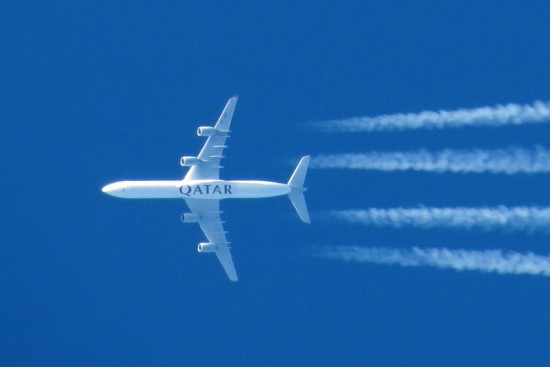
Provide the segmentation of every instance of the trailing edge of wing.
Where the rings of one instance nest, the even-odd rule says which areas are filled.
[[[219,117],[214,127],[218,130],[223,131],[230,131],[230,125],[233,115],[238,98],[238,96],[234,96],[229,99],[222,113]]]
[[[214,127],[218,133],[208,137],[203,147],[197,157],[201,163],[191,167],[185,177],[185,179],[219,179],[219,171],[221,167],[220,162],[223,157],[223,151],[226,147],[226,140],[229,136],[229,132],[232,119],[238,98],[237,95],[229,99],[223,111],[219,117]]]
[[[210,243],[218,245],[219,249],[215,251],[215,253],[228,276],[231,281],[238,281],[238,277],[234,265],[224,230],[220,215],[219,200],[198,200],[188,199],[186,201],[187,205],[192,212],[200,216],[199,225],[206,237]]]
[[[225,246],[223,248],[219,249],[215,252],[217,256],[228,276],[231,281],[238,281],[238,277],[231,256],[229,247]]]

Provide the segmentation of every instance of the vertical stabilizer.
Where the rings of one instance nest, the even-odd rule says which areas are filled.
[[[304,156],[300,161],[287,184],[287,185],[291,187],[291,192],[289,193],[289,197],[292,204],[296,210],[301,220],[306,223],[311,223],[304,195],[306,188],[303,187],[305,179],[310,158],[310,156]]]

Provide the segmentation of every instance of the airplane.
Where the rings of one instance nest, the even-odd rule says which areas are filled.
[[[184,199],[190,211],[182,214],[180,219],[184,223],[198,223],[208,241],[199,243],[197,249],[200,254],[214,252],[231,281],[239,281],[235,268],[221,218],[220,200],[229,199],[263,198],[287,195],[301,220],[306,223],[311,223],[304,196],[307,189],[303,186],[310,158],[309,156],[303,156],[286,184],[266,181],[250,180],[222,180],[219,176],[226,140],[229,136],[231,123],[238,97],[230,98],[215,125],[198,127],[197,135],[207,139],[198,156],[184,156],[180,158],[180,166],[190,168],[182,180],[126,181],[114,182],[103,187],[102,192],[119,198],[136,199]]]

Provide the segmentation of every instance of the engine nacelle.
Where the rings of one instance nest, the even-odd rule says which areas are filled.
[[[202,161],[196,157],[192,156],[182,156],[180,159],[180,165],[183,167],[188,167],[196,165],[200,163]]]
[[[215,252],[219,247],[218,245],[211,243],[207,243],[203,242],[198,244],[198,248],[197,249],[199,253]]]
[[[181,216],[181,221],[184,223],[195,223],[199,222],[200,218],[201,217],[197,214],[193,213],[183,213]]]
[[[197,129],[197,135],[200,137],[208,137],[216,134],[217,132],[217,131],[214,127],[206,126],[202,126]]]

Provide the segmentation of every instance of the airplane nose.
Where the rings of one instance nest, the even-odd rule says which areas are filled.
[[[126,189],[125,183],[121,182],[114,182],[116,183],[112,183],[105,186],[101,189],[102,191],[103,192],[109,195],[119,197],[124,197],[124,193]]]
[[[116,183],[112,183],[107,185],[102,188],[102,192],[112,196],[118,196],[122,191],[123,193],[124,189],[120,184]]]
[[[114,188],[112,184],[110,184],[105,186],[100,190],[103,192],[109,194],[114,190]]]

